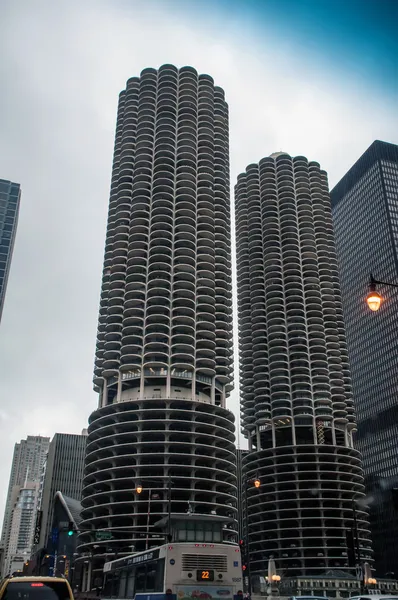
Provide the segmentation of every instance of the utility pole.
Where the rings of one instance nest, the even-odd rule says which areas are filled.
[[[151,498],[152,491],[150,488],[148,491],[148,507],[147,518],[146,537],[146,542],[145,549],[148,550],[149,544],[149,538],[150,518]]]
[[[362,594],[363,584],[363,580],[361,562],[360,548],[359,539],[358,525],[356,509],[355,503],[355,499],[352,499],[353,524],[355,538],[356,554],[357,570],[360,581],[360,589]]]
[[[54,555],[53,572],[52,576],[55,577],[56,577],[56,573],[57,559],[57,550],[55,550]]]
[[[169,476],[168,481],[168,529],[167,538],[168,542],[172,542],[171,523],[171,479]]]

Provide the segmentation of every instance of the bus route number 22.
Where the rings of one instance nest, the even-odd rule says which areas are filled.
[[[214,581],[214,571],[212,570],[198,570],[197,573],[197,580],[200,581]]]

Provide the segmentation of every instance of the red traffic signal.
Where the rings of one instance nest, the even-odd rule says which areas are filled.
[[[245,571],[246,571],[247,567],[246,565],[242,565],[242,570]]]

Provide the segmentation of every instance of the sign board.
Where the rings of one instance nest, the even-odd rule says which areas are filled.
[[[109,540],[113,539],[113,534],[109,531],[96,531],[95,533],[95,537],[97,541],[105,540]]]
[[[39,543],[41,530],[42,516],[43,512],[40,510],[37,511],[36,520],[34,534],[34,545],[38,545]]]
[[[129,565],[134,565],[156,560],[159,558],[160,550],[156,549],[145,553],[119,559],[104,564],[104,572],[113,571]]]

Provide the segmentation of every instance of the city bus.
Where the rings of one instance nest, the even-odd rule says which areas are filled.
[[[104,568],[104,584],[102,597],[120,600],[128,599],[141,600],[233,600],[242,595],[242,570],[240,549],[237,545],[178,542],[167,544],[105,563]]]

